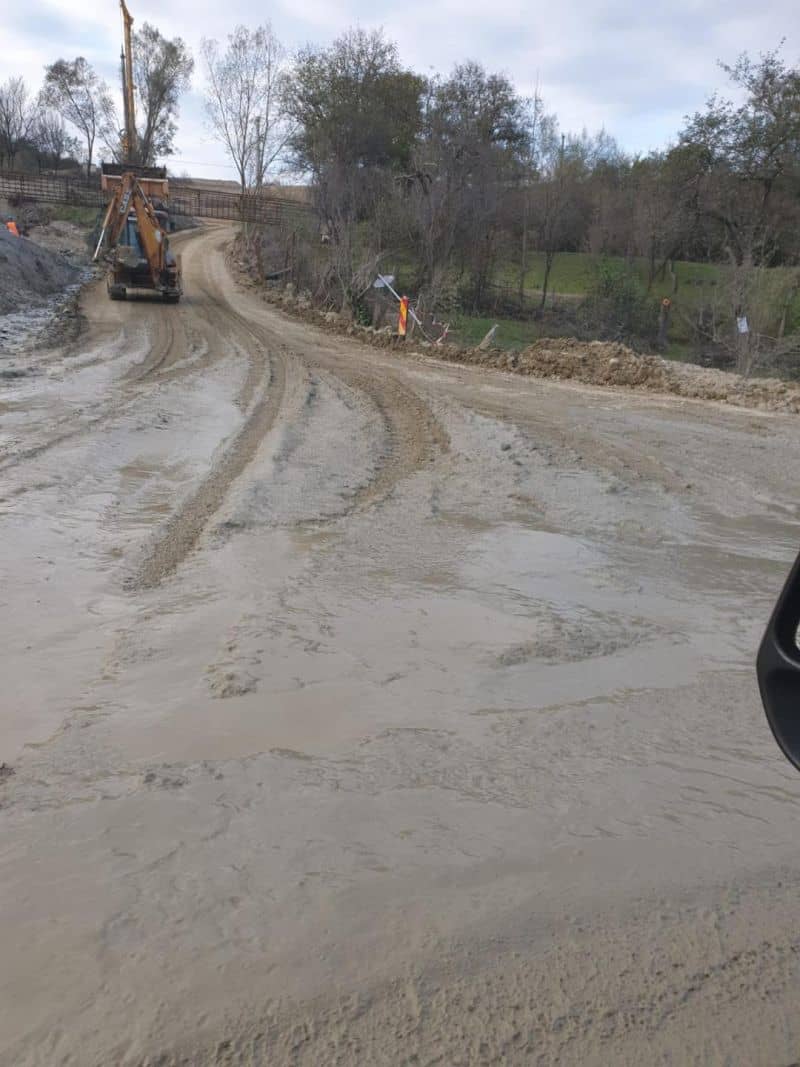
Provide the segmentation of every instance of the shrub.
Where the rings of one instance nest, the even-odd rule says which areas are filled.
[[[596,269],[595,277],[578,309],[579,330],[585,338],[620,341],[632,347],[653,347],[658,335],[659,307],[658,300],[648,293],[641,279],[632,267],[602,260]]]

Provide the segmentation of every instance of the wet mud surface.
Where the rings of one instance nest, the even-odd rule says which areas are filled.
[[[797,545],[797,417],[548,381],[366,348],[286,317],[237,286],[225,266],[226,228],[180,235],[187,295],[178,306],[109,302],[100,284],[83,296],[84,333],[64,346],[25,353],[26,376],[0,379],[0,522],[3,700],[0,721],[0,1064],[791,1063],[800,1049],[797,817],[800,783],[780,757],[761,714],[752,664],[761,630]]]

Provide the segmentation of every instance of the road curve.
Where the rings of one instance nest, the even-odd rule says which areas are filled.
[[[800,454],[796,417],[523,378],[437,362],[421,352],[374,350],[286,317],[231,277],[224,255],[232,230],[215,225],[180,236],[187,296],[178,306],[108,301],[100,285],[84,294],[85,332],[63,347],[26,353],[21,375],[0,379],[0,511],[3,710],[0,719],[0,1065],[791,1063],[800,1047],[797,808],[800,786],[767,734],[753,675],[754,648],[797,541],[796,475]]]

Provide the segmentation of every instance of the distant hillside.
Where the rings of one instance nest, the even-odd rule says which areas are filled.
[[[181,187],[207,193],[211,192],[230,193],[237,194],[240,190],[239,183],[233,180],[197,178],[193,177],[177,177],[171,176],[170,180]],[[307,203],[311,201],[311,187],[301,185],[283,185],[274,183],[264,187],[264,192],[268,195],[274,195]]]

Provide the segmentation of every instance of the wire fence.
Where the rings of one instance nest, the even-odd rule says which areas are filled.
[[[301,201],[268,193],[249,191],[243,194],[216,190],[205,190],[186,182],[169,180],[169,209],[171,214],[200,218],[244,222],[260,225],[278,224],[305,216],[310,210],[309,206]],[[0,169],[0,196],[17,206],[27,202],[60,203],[80,207],[95,207],[101,210],[107,203],[110,196],[101,189],[99,178],[69,175],[40,175]]]

